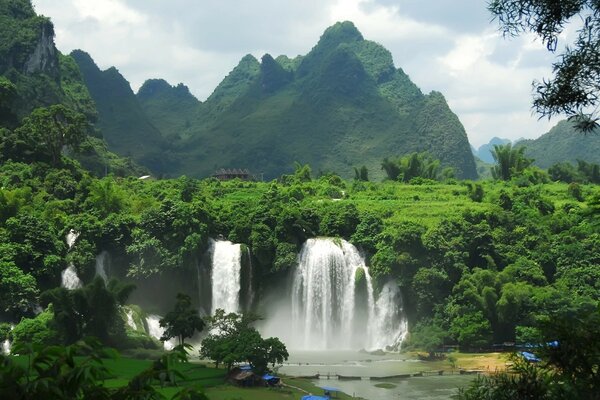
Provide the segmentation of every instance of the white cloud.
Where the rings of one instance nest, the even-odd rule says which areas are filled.
[[[185,0],[157,1],[131,0],[34,0],[37,11],[52,18],[57,32],[56,42],[60,50],[67,53],[76,48],[89,52],[101,68],[116,66],[136,90],[147,78],[164,78],[173,84],[184,82],[199,99],[205,99],[244,55],[250,53],[258,57],[267,52],[273,55],[285,54],[291,57],[309,52],[327,26],[341,20],[352,20],[365,38],[380,43],[391,51],[397,67],[401,67],[425,93],[435,89],[442,92],[465,126],[471,142],[477,146],[496,136],[511,138],[538,136],[548,130],[550,124],[531,115],[531,80],[549,76],[552,57],[545,51],[542,43],[530,36],[509,40],[500,37],[481,0],[431,0],[426,3],[404,0],[268,0],[243,1],[205,0],[199,2]],[[567,32],[562,40],[567,42],[572,33]]]

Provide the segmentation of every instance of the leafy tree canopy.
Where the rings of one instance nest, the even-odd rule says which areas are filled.
[[[161,339],[163,341],[178,337],[180,345],[183,345],[185,339],[193,336],[195,332],[201,332],[204,328],[205,324],[203,320],[199,315],[198,311],[192,307],[191,298],[187,295],[180,293],[177,296],[177,300],[173,310],[167,313],[159,322],[161,327],[166,328]]]
[[[585,132],[590,131],[597,126],[600,84],[600,4],[594,0],[492,0],[487,7],[500,23],[500,29],[505,35],[514,36],[529,32],[533,33],[540,37],[549,51],[556,52],[559,47],[559,38],[568,26],[575,25],[582,21],[578,27],[575,41],[560,54],[559,60],[553,64],[554,77],[533,83],[536,94],[533,105],[535,110],[542,116],[551,116],[563,113],[575,120],[579,128]]]

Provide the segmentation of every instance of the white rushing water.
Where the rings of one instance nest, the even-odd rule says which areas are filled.
[[[373,304],[373,308],[370,309],[368,326],[369,332],[367,347],[369,349],[386,349],[388,346],[394,349],[399,349],[408,331],[407,321],[403,314],[402,301],[398,286],[393,282],[388,282],[383,287],[376,302]],[[369,290],[373,290],[370,282],[371,278],[367,275]]]
[[[108,263],[109,259],[109,255],[107,251],[102,251],[101,253],[96,256],[95,269],[96,276],[100,276],[104,281],[105,283],[108,281],[107,268]]]
[[[240,309],[240,281],[241,259],[241,246],[228,241],[211,241],[210,246],[210,250],[212,258],[211,280],[212,292],[212,298],[211,315],[217,309],[223,309],[227,312],[238,312]]]
[[[128,326],[134,330],[137,330],[137,325],[134,320],[133,315],[133,310],[129,309],[126,312],[127,321],[126,321]]]
[[[75,242],[79,236],[81,234],[80,233],[75,231],[72,229],[67,233],[66,238],[66,242],[68,246],[69,250],[74,246]]]
[[[69,290],[73,290],[82,287],[82,283],[77,274],[77,270],[73,264],[70,264],[66,269],[61,272],[61,286]]]
[[[80,288],[83,285],[77,274],[77,270],[73,264],[71,264],[61,272],[61,286],[69,290]],[[71,250],[80,234],[72,229],[67,233],[67,234],[65,239],[69,250]]]
[[[0,348],[2,354],[9,355],[11,354],[11,343],[7,337],[2,343],[1,350]],[[11,332],[13,330],[15,326],[12,324],[11,323],[10,327]]]
[[[148,334],[152,337],[160,341],[160,339],[164,333],[164,328],[161,327],[159,322],[162,317],[158,315],[148,315],[146,321],[148,328]],[[171,339],[163,342],[163,346],[165,350],[172,350],[175,346],[175,340]]]
[[[298,256],[298,265],[293,279],[291,301],[292,334],[288,341],[290,348],[310,350],[323,350],[360,348],[375,349],[398,345],[406,329],[401,310],[400,294],[395,284],[385,285],[378,299],[375,301],[372,281],[363,258],[353,245],[343,240],[324,238],[308,239]],[[355,281],[359,267],[364,272],[366,292],[358,296],[358,288]]]

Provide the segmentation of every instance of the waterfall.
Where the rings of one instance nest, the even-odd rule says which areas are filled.
[[[367,345],[368,349],[387,349],[398,350],[400,347],[407,333],[407,322],[403,314],[402,301],[399,289],[395,282],[391,281],[384,285],[376,302],[370,305],[369,320],[369,341]],[[372,291],[371,279],[368,277],[369,292]]]
[[[126,314],[127,320],[126,322],[128,326],[134,330],[137,330],[137,325],[134,320],[133,315],[133,310],[129,309],[127,309]]]
[[[96,276],[99,276],[104,280],[105,284],[108,280],[108,276],[106,270],[107,270],[106,265],[107,265],[109,260],[109,256],[108,252],[104,251],[101,252],[101,253],[96,256],[95,269]]]
[[[61,286],[69,290],[73,290],[82,287],[82,283],[77,274],[77,270],[73,264],[70,264],[66,269],[61,272]]]
[[[72,229],[67,233],[66,237],[66,241],[69,250],[74,246],[75,242],[79,236],[80,234]]]
[[[69,290],[80,288],[83,285],[77,274],[77,271],[74,265],[71,263],[68,267],[61,272],[61,286]],[[80,234],[72,229],[66,234],[66,240],[65,238],[69,250],[71,250]]]
[[[310,350],[327,349],[349,349],[357,346],[370,349],[383,348],[397,345],[404,332],[401,311],[399,307],[400,295],[396,286],[392,283],[385,285],[378,299],[375,301],[372,281],[363,258],[353,245],[343,240],[327,238],[308,239],[298,256],[298,265],[293,278],[291,299],[292,336],[289,341],[290,347]],[[356,296],[357,287],[356,278],[359,268],[363,270],[366,283],[366,301],[356,302],[362,298]]]
[[[248,270],[247,294],[246,299],[246,310],[250,310],[253,304],[255,299],[254,284],[254,272],[252,262],[252,257],[251,252],[249,248],[247,248]]]
[[[9,339],[8,338],[4,338],[6,339],[2,342],[1,352],[0,353],[2,353],[6,355],[10,355],[11,353],[11,343]],[[10,326],[10,327],[11,332],[14,328],[14,326],[12,323]]]
[[[212,284],[212,300],[211,315],[218,308],[223,309],[227,312],[238,312],[240,309],[240,282],[241,260],[241,246],[228,241],[215,241],[211,240],[210,246],[210,250],[212,257],[211,284]]]
[[[161,327],[159,322],[162,317],[157,315],[149,315],[146,319],[148,330],[148,335],[160,341],[160,339],[164,333],[165,329]],[[163,346],[165,350],[172,350],[175,346],[174,339],[163,342]]]

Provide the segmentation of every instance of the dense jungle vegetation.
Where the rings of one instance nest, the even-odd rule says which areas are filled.
[[[104,250],[112,255],[111,277],[137,284],[141,293],[160,278],[166,302],[154,305],[163,311],[172,305],[176,290],[182,287],[197,299],[196,268],[210,238],[222,237],[247,246],[260,273],[255,282],[277,285],[295,264],[297,253],[306,239],[317,236],[344,237],[365,253],[372,275],[378,283],[393,277],[401,287],[413,337],[437,337],[441,343],[455,343],[465,349],[489,348],[493,343],[536,340],[535,322],[538,317],[595,303],[600,296],[600,230],[600,189],[592,182],[597,179],[598,165],[580,162],[579,167],[557,165],[548,173],[523,161],[520,149],[497,147],[497,153],[512,151],[512,175],[497,175],[504,180],[474,182],[453,180],[430,156],[416,154],[382,162],[382,169],[391,171],[395,181],[369,182],[367,168],[356,168],[357,180],[347,181],[334,174],[314,176],[308,165],[297,165],[295,173],[270,182],[199,180],[183,177],[171,180],[139,179],[135,177],[93,176],[72,159],[56,153],[57,146],[35,140],[41,128],[48,132],[62,130],[71,134],[48,136],[74,148],[82,143],[80,119],[58,106],[37,110],[15,131],[4,130],[0,142],[2,164],[0,168],[0,303],[3,321],[19,322],[23,317],[32,318],[42,293],[60,285],[61,271],[71,262],[86,283],[94,276],[95,256]],[[62,344],[76,340],[57,331],[39,336]],[[36,317],[40,325],[52,329],[52,308]],[[82,234],[69,252],[64,237],[72,229]],[[552,182],[550,177],[570,182]]]

